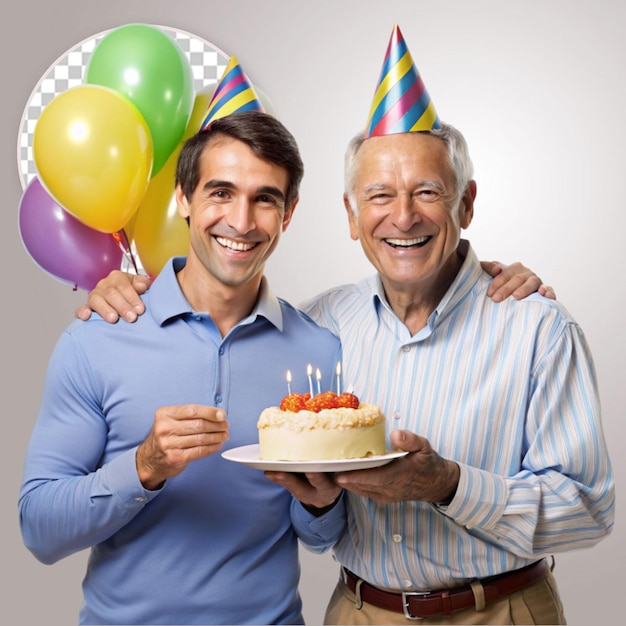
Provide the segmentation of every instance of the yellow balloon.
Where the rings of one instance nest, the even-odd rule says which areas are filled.
[[[182,142],[174,151],[161,169],[152,179],[135,216],[132,230],[135,245],[141,264],[149,275],[154,276],[158,274],[170,257],[186,255],[188,250],[189,238],[187,222],[178,214],[175,197],[175,175],[178,156],[182,147]]]
[[[40,180],[55,200],[84,224],[99,231],[111,233],[118,231],[128,222],[139,206],[150,182],[153,160],[153,144],[146,122],[132,103],[112,89],[98,85],[82,85],[70,89],[58,96],[45,107],[37,123],[33,137],[33,153]]]

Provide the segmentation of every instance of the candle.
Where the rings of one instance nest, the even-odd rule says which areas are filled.
[[[341,368],[341,363],[337,361],[336,370],[336,384],[337,392],[336,390],[337,395],[341,395],[341,386],[340,382]]]
[[[321,395],[321,373],[319,368],[316,369],[317,391],[319,395],[320,393]]]
[[[288,389],[288,395],[291,395],[292,391],[291,390],[291,386],[292,376],[290,370],[287,370],[286,377]]]
[[[307,366],[307,375],[309,383],[309,389],[311,398],[314,396],[312,378],[312,367],[309,363]]]

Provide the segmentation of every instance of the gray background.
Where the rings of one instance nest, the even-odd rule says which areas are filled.
[[[475,161],[478,190],[475,219],[468,233],[481,259],[520,260],[540,274],[583,326],[595,356],[601,389],[605,428],[620,490],[625,475],[623,409],[625,370],[623,243],[626,218],[624,203],[626,80],[624,39],[626,11],[621,0],[455,0],[316,1],[110,0],[62,0],[3,4],[2,73],[2,177],[5,201],[2,213],[2,390],[4,398],[2,472],[5,500],[2,510],[2,610],[6,623],[66,626],[76,622],[85,553],[51,566],[40,565],[22,546],[15,509],[24,451],[38,406],[46,364],[55,340],[85,296],[48,276],[34,264],[20,242],[16,214],[22,191],[15,150],[23,111],[39,79],[56,60],[82,40],[129,22],[163,25],[196,34],[228,54],[235,54],[251,80],[269,96],[276,113],[299,140],[307,169],[297,214],[267,269],[275,291],[295,302],[335,283],[355,280],[370,272],[357,244],[350,240],[341,202],[343,149],[350,136],[364,124],[393,24],[398,22],[441,118],[458,126],[466,135]],[[595,548],[557,556],[557,574],[571,625],[617,622],[626,549],[619,507],[614,534]],[[308,624],[319,624],[338,569],[330,556],[303,555],[302,590]]]

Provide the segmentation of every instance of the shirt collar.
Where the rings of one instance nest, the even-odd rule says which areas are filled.
[[[194,313],[193,309],[185,297],[178,282],[176,275],[186,264],[186,257],[174,257],[168,261],[154,281],[150,289],[145,296],[150,303],[149,309],[156,323],[161,325],[174,318]],[[243,320],[249,323],[253,321],[258,317],[264,317],[279,330],[283,330],[283,318],[279,300],[270,289],[267,279],[263,277],[261,283],[260,293],[256,304],[250,315]]]

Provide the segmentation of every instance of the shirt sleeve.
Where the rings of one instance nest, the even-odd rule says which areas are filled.
[[[329,511],[318,517],[307,511],[297,499],[293,498],[290,511],[292,523],[298,537],[304,546],[311,552],[320,554],[331,548],[338,540],[347,528],[345,495],[343,492],[338,501]]]
[[[524,435],[525,445],[520,471],[510,476],[499,476],[477,468],[461,464],[460,482],[454,498],[447,507],[439,507],[442,512],[478,536],[520,556],[530,558],[543,556],[556,552],[592,546],[613,530],[615,500],[613,474],[601,425],[599,400],[595,370],[588,346],[580,328],[572,322],[566,324],[562,332],[552,339],[546,339],[550,349],[542,350],[541,341],[538,346],[539,357],[533,373]]]
[[[49,363],[40,410],[26,454],[24,477],[19,499],[20,526],[25,544],[41,562],[50,563],[107,539],[134,518],[161,491],[146,491],[139,481],[135,461],[136,446],[121,450],[104,462],[107,439],[107,424],[97,401],[97,393],[88,364],[68,332],[59,339]]]

